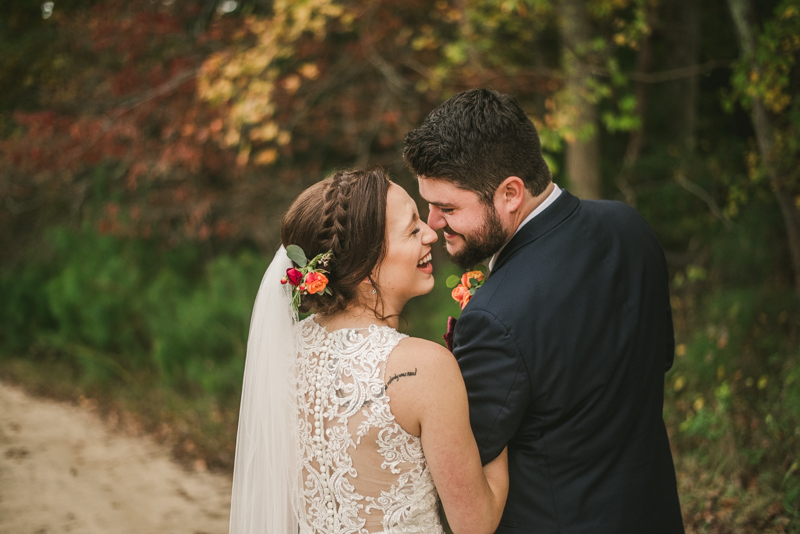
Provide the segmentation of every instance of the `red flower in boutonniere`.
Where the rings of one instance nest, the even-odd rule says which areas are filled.
[[[454,330],[457,320],[452,317],[448,317],[446,333],[443,336],[447,349],[452,352],[453,348]]]
[[[447,280],[447,286],[453,289],[451,295],[454,300],[459,303],[462,311],[475,293],[483,284],[486,278],[483,270],[472,270],[459,277],[455,275],[450,276]]]

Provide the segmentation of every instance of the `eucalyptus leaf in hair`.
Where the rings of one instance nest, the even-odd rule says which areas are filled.
[[[286,247],[286,252],[288,257],[296,264],[301,268],[305,267],[308,262],[307,258],[303,250],[298,245],[291,244]]]

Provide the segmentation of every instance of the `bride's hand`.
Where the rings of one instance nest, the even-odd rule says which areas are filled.
[[[496,458],[484,465],[484,473],[489,484],[495,494],[506,495],[508,490],[508,447],[506,446],[500,454]]]

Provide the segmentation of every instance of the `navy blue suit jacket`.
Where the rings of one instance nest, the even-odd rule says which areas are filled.
[[[663,252],[650,227],[634,209],[617,201],[581,201],[564,190],[554,203],[522,227],[503,249],[489,278],[464,309],[454,331],[454,353],[462,370],[469,396],[471,423],[484,464],[509,446],[510,495],[497,533],[643,534],[683,532],[674,468],[662,414],[665,371],[672,366],[674,343],[667,273]]]

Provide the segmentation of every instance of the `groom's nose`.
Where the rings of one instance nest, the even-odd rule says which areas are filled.
[[[438,230],[446,226],[446,222],[443,216],[441,210],[437,206],[429,205],[429,213],[427,222],[428,226],[434,230]]]

